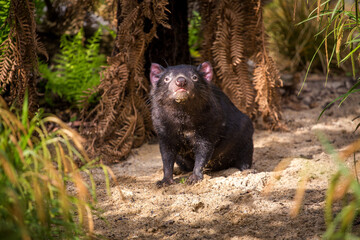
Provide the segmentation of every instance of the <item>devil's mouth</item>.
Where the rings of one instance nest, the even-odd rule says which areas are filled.
[[[190,94],[189,90],[182,88],[178,88],[180,89],[175,89],[177,90],[173,91],[173,94],[174,96],[178,94],[182,94],[181,95],[185,94],[189,95]]]
[[[184,102],[189,96],[190,92],[187,90],[183,88],[178,88],[180,89],[176,89],[173,93],[173,96],[176,102],[179,103]]]
[[[182,92],[189,92],[187,90],[183,88],[180,88],[176,90],[175,93]]]

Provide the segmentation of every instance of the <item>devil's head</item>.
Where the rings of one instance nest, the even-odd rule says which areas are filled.
[[[209,87],[209,83],[210,83],[213,77],[213,71],[211,66],[209,62],[205,62],[196,67],[189,65],[182,65],[172,66],[165,68],[160,65],[156,63],[152,63],[150,73],[150,79],[153,87],[152,92],[153,95],[157,95],[157,97],[169,99],[173,99],[177,103],[184,103],[188,100],[193,98],[199,95],[201,97],[202,92],[206,91]]]

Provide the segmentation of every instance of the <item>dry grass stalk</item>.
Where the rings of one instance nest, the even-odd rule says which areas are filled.
[[[273,172],[274,172],[273,176],[270,180],[266,185],[263,190],[263,194],[266,196],[268,196],[271,192],[276,182],[277,181],[281,178],[281,174],[283,170],[284,170],[288,167],[291,162],[292,158],[285,158],[280,161],[274,169]]]
[[[321,5],[320,7],[321,3],[321,0],[317,0],[317,22],[321,21],[320,20],[320,9]]]
[[[303,176],[302,176],[298,184],[294,198],[293,205],[291,209],[290,210],[290,216],[294,218],[295,217],[299,214],[304,197],[305,196],[306,186],[308,179],[308,175],[306,174]]]
[[[346,159],[352,155],[354,153],[358,152],[360,149],[360,139],[357,140],[347,146],[341,151],[340,151],[339,155],[340,159],[344,161]]]

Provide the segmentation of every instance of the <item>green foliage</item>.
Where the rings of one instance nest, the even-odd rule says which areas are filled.
[[[56,117],[50,117],[42,118],[40,111],[29,121],[28,103],[25,99],[21,115],[12,113],[6,106],[4,101],[0,96],[0,236],[10,239],[83,239],[91,237],[93,228],[92,215],[95,211],[93,205],[95,198],[95,184],[89,170],[97,166],[89,160],[80,142],[81,138],[78,134]],[[59,126],[56,131],[48,132],[44,126],[48,121]],[[74,163],[74,158],[80,159],[84,165],[80,168]],[[84,179],[85,174],[90,178],[91,186],[89,186]],[[105,172],[106,167],[102,166]]]
[[[319,23],[315,21],[311,21],[301,24],[297,24],[305,19],[306,19],[311,12],[311,8],[306,1],[298,0],[275,0],[264,7],[264,23],[266,31],[269,37],[269,50],[276,62],[278,67],[282,70],[293,72],[300,71],[307,68],[307,67],[311,61],[313,65],[313,69],[323,69],[324,73],[326,70],[326,53],[324,48],[319,49],[316,51],[325,36],[324,32],[318,33],[319,27],[318,29]],[[333,42],[332,36],[328,36],[328,40],[329,44]],[[317,53],[313,56],[315,51]]]
[[[43,0],[36,0],[34,1],[35,5],[35,15],[37,24],[41,23],[41,19],[43,18],[46,13],[44,10],[44,9],[46,6],[45,1]]]
[[[192,16],[189,20],[188,34],[189,36],[188,40],[188,44],[190,48],[190,53],[193,58],[199,58],[200,56],[199,50],[201,42],[200,36],[201,24],[201,17],[199,12],[195,11],[193,11],[192,14]]]
[[[186,183],[186,178],[182,177],[179,182],[179,183],[184,184]]]
[[[326,0],[314,1],[314,9],[302,23],[315,22],[319,23],[319,31],[317,35],[322,34],[322,40],[315,52],[314,56],[318,53],[321,48],[325,48],[326,53],[327,71],[327,77],[331,67],[330,63],[335,60],[338,68],[347,61],[351,63],[353,77],[355,78],[357,73],[358,64],[360,60],[360,35],[358,31],[359,27],[359,11],[358,0],[352,2],[340,0],[334,1]],[[359,81],[352,86],[348,91],[348,92],[340,96],[331,102],[321,113],[319,117],[320,118],[324,112],[330,105],[339,100],[340,100],[339,106],[347,99],[349,95],[358,92]],[[308,73],[312,65],[312,61],[311,61],[306,73],[304,81],[305,82]],[[335,40],[333,41],[329,41],[330,38]]]
[[[352,4],[348,1],[338,0],[333,3],[329,0],[324,1],[320,1],[316,8],[311,13],[305,21],[314,21],[314,19],[324,18],[325,21],[320,22],[321,27],[320,31],[326,33],[326,34],[322,43],[324,45],[329,37],[334,37],[335,41],[331,44],[327,44],[326,48],[327,52],[329,47],[332,53],[327,60],[329,62],[335,58],[338,66],[346,61],[350,60],[352,65],[354,78],[356,73],[355,60],[359,60],[359,51],[360,45],[357,44],[360,42],[360,35],[358,32],[359,23],[358,0],[354,0]],[[357,58],[354,58],[356,54]]]
[[[328,153],[332,155],[338,166],[338,170],[332,177],[326,194],[325,207],[325,217],[327,228],[323,236],[324,239],[335,240],[360,239],[360,237],[355,235],[352,231],[352,226],[353,228],[355,218],[359,215],[360,203],[360,185],[357,178],[358,172],[354,174],[343,160],[348,156],[352,155],[355,149],[360,147],[360,141],[354,142],[349,149],[353,150],[345,150],[340,156],[327,140],[323,134],[318,134],[320,140]],[[343,205],[340,211],[336,213],[333,212],[333,203],[340,200],[343,200]],[[355,160],[353,165],[356,165]]]
[[[320,29],[319,33],[325,32],[325,34],[319,48],[325,45],[326,52],[332,52],[327,58],[327,62],[331,62],[332,60],[336,60],[338,66],[347,61],[351,60],[354,78],[356,74],[355,60],[359,60],[359,51],[360,45],[357,44],[360,42],[360,35],[357,30],[359,26],[358,0],[355,0],[351,5],[348,1],[338,0],[333,3],[329,0],[319,1],[319,4],[315,8],[303,22],[315,21],[317,19],[326,19],[323,21],[319,21]],[[329,45],[328,41],[329,37],[333,37],[334,39],[333,43]],[[329,73],[330,65],[327,66]]]
[[[40,64],[39,70],[48,81],[46,88],[46,94],[48,101],[51,92],[57,94],[76,106],[80,107],[79,103],[83,98],[85,91],[92,88],[100,83],[100,77],[99,73],[101,69],[101,66],[105,64],[105,56],[99,53],[99,48],[102,30],[100,29],[88,40],[87,44],[83,44],[84,36],[83,30],[82,29],[72,38],[64,34],[61,38],[61,49],[55,60],[55,64],[52,71],[48,68],[46,64]]]
[[[0,0],[0,44],[2,44],[5,39],[6,39],[8,35],[10,30],[9,25],[5,23],[9,13],[10,4],[10,0]]]

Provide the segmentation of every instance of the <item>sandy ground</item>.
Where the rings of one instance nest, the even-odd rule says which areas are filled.
[[[336,164],[324,150],[316,135],[321,131],[336,149],[341,149],[358,138],[354,131],[360,119],[351,121],[360,114],[360,96],[351,96],[339,109],[336,104],[328,110],[318,122],[317,118],[323,107],[333,99],[346,91],[350,85],[350,81],[331,81],[324,87],[325,80],[315,78],[308,80],[300,97],[293,95],[284,100],[283,119],[289,130],[274,132],[256,129],[254,136],[254,156],[252,169],[243,173],[235,169],[218,172],[207,172],[202,182],[192,186],[182,183],[189,174],[175,176],[177,184],[158,189],[154,183],[162,178],[162,165],[158,144],[147,144],[135,150],[128,160],[111,166],[117,178],[125,199],[124,201],[114,183],[111,186],[112,196],[107,196],[103,173],[100,169],[95,169],[93,173],[97,182],[98,196],[98,207],[104,209],[103,216],[107,222],[95,218],[95,232],[109,239],[316,239],[320,239],[326,228],[324,218],[325,193],[331,175],[336,169]],[[300,205],[295,202],[294,197],[299,186],[304,178],[308,179],[304,199]],[[294,217],[290,213],[300,206],[300,213]],[[353,160],[349,159],[347,164],[352,165]]]

